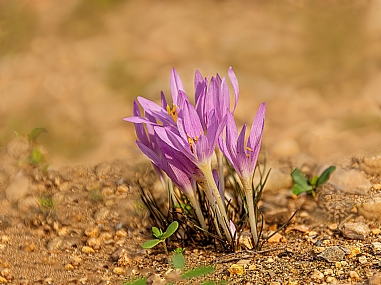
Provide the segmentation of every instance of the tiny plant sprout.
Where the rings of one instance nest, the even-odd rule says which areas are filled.
[[[328,181],[332,173],[336,170],[336,166],[331,166],[326,169],[323,172],[320,176],[314,175],[313,177],[309,179],[304,175],[300,169],[296,168],[291,174],[294,184],[292,191],[293,194],[298,195],[305,192],[308,194],[310,194],[314,197],[316,196],[316,192],[318,188]]]
[[[179,225],[177,221],[174,221],[169,225],[164,233],[163,234],[162,230],[156,227],[152,227],[152,232],[154,236],[156,239],[149,240],[143,243],[142,246],[145,249],[149,249],[154,247],[160,243],[162,243],[166,254],[168,257],[168,253],[166,245],[166,239],[173,235],[176,231],[177,230]]]
[[[176,248],[173,252],[172,261],[173,267],[177,269],[180,269],[184,267],[185,265],[185,259],[183,254],[184,250],[183,248]]]

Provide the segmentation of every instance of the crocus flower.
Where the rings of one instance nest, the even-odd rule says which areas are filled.
[[[209,82],[207,78],[203,78],[200,72],[196,70],[194,83],[195,89],[195,95],[196,109],[204,129],[206,129],[213,111],[214,109],[217,121],[223,120],[227,112],[230,112],[230,96],[228,86],[225,77],[222,78],[217,74],[211,78]],[[238,101],[239,93],[238,81],[231,66],[228,71],[228,75],[233,87],[235,102],[231,113],[234,113]]]
[[[231,114],[227,114],[226,134],[226,141],[219,137],[219,145],[221,150],[229,161],[234,169],[242,180],[251,181],[257,161],[258,156],[261,144],[264,125],[265,113],[265,103],[262,103],[259,108],[252,125],[250,134],[245,145],[245,138],[246,124],[243,126],[239,135],[237,129],[233,116]]]
[[[151,161],[154,165],[164,171],[176,186],[186,195],[194,209],[197,217],[203,229],[207,231],[207,228],[198,200],[196,199],[195,192],[196,183],[192,176],[196,178],[201,175],[200,171],[197,168],[191,161],[184,159],[176,159],[182,156],[180,154],[175,152],[165,144],[159,142],[160,148],[163,151],[159,154],[155,153],[154,151],[139,141],[135,141],[140,149]]]
[[[257,225],[256,224],[257,219],[254,207],[252,181],[261,143],[264,125],[265,113],[265,103],[262,103],[259,108],[252,125],[249,137],[245,145],[245,137],[246,125],[244,125],[239,135],[232,115],[228,114],[227,118],[226,133],[226,141],[220,138],[219,141],[219,145],[221,150],[229,161],[240,178],[244,188],[246,200],[249,212],[249,221],[255,245],[258,243]]]

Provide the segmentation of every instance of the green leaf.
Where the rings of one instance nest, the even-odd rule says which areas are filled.
[[[292,193],[295,195],[299,195],[305,192],[312,191],[310,190],[306,190],[308,189],[304,188],[298,184],[294,184],[294,185],[292,189]]]
[[[322,185],[327,182],[330,178],[331,174],[336,170],[336,168],[335,166],[331,166],[324,170],[324,171],[320,176],[317,181],[316,183],[316,187],[318,187]]]
[[[310,179],[309,184],[315,186],[319,177],[320,176],[315,175]]]
[[[169,237],[175,233],[178,228],[179,225],[177,221],[172,222],[169,226],[168,226],[166,230],[161,237],[161,239],[165,239]]]
[[[37,128],[33,129],[28,135],[28,138],[31,143],[35,143],[37,138],[43,133],[48,133],[48,131],[44,128]]]
[[[161,230],[156,227],[152,227],[152,230],[153,234],[155,237],[160,239],[163,233],[162,234],[162,230]]]
[[[291,174],[294,183],[304,187],[306,188],[310,187],[311,190],[312,188],[310,184],[309,184],[308,180],[302,172],[297,168],[291,173]]]
[[[29,156],[30,163],[34,165],[34,166],[38,166],[42,165],[45,161],[45,155],[37,148],[35,148],[31,153]]]
[[[185,265],[185,260],[184,256],[180,253],[175,253],[172,258],[172,262],[174,267],[180,269],[184,267]]]
[[[313,188],[309,183],[307,179],[303,173],[298,169],[296,168],[291,174],[294,184],[292,191],[295,195],[298,195],[304,192],[307,192],[312,190]]]
[[[148,249],[152,248],[161,242],[163,241],[159,239],[152,239],[154,240],[149,240],[143,243],[142,246],[144,249]]]
[[[202,275],[208,274],[214,271],[214,267],[212,266],[208,266],[204,267],[199,267],[189,271],[183,274],[182,277],[184,279],[188,279],[190,278],[204,276]]]
[[[122,284],[124,285],[144,285],[148,284],[146,282],[146,278],[144,277],[145,278],[140,278],[136,280],[132,281],[127,281]]]

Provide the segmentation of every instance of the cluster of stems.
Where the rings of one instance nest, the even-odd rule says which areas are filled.
[[[194,83],[195,89],[194,106],[186,94],[180,78],[176,71],[172,70],[170,81],[172,97],[172,103],[168,104],[163,92],[161,94],[161,105],[139,96],[133,105],[133,116],[124,120],[134,123],[138,139],[136,142],[141,151],[149,158],[174,204],[181,200],[176,193],[173,184],[186,196],[192,207],[200,226],[206,234],[214,228],[217,235],[222,239],[231,242],[236,235],[236,228],[229,215],[225,198],[224,161],[228,162],[239,178],[243,189],[244,198],[247,208],[248,219],[255,246],[258,242],[256,193],[252,183],[262,139],[265,115],[265,103],[261,104],[252,124],[249,136],[245,139],[246,123],[242,128],[239,134],[234,118],[234,112],[238,102],[239,94],[238,81],[231,66],[227,72],[234,92],[234,108],[230,107],[230,96],[229,89],[226,79],[217,75],[210,78],[203,78],[200,72],[196,71]],[[200,206],[200,198],[197,189],[202,189],[207,201],[207,209],[210,219],[205,219],[205,207]]]

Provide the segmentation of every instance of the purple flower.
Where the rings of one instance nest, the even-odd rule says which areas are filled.
[[[237,129],[232,113],[227,115],[226,134],[226,141],[219,137],[219,146],[221,150],[242,180],[248,181],[252,178],[260,149],[264,125],[265,113],[265,103],[262,103],[259,108],[252,125],[249,137],[245,145],[245,139],[246,123],[243,127],[239,135]]]
[[[230,96],[228,86],[225,78],[221,78],[217,73],[215,77],[211,77],[209,84],[207,78],[204,79],[199,71],[196,71],[194,80],[195,92],[196,110],[200,117],[203,128],[206,129],[210,122],[212,115],[216,117],[217,121],[222,121],[227,113],[230,112]],[[233,114],[238,101],[239,93],[238,81],[231,66],[228,71],[228,75],[233,87],[235,98],[235,102],[232,112]],[[213,115],[212,111],[216,111]]]
[[[206,164],[210,163],[211,158],[218,141],[218,138],[224,128],[226,119],[224,118],[221,122],[217,122],[216,117],[213,110],[210,122],[205,133],[198,115],[193,105],[191,105],[186,96],[181,90],[178,97],[179,109],[180,109],[177,120],[177,130],[170,128],[155,128],[157,135],[171,147],[184,154],[197,165]]]

